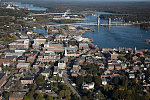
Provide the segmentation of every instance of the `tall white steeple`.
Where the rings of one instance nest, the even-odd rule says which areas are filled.
[[[65,47],[65,56],[67,56],[67,49]]]

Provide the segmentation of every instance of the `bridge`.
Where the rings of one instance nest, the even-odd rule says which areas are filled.
[[[100,24],[100,19],[98,15],[97,20],[97,22],[83,23],[77,23],[63,24],[56,24],[52,25],[54,24],[50,25],[51,24],[47,25],[47,29],[48,28],[52,26],[127,26],[132,25],[134,24],[120,22],[112,22],[110,17],[108,20],[108,24]]]
[[[51,25],[47,25],[47,29],[48,28],[52,26],[58,26],[56,27],[65,26],[98,26],[97,23],[77,23],[73,24],[63,24]],[[123,24],[119,24],[115,23],[117,24],[99,24],[99,26],[125,26],[134,25],[132,24],[125,23]]]
[[[37,16],[50,15],[63,15],[65,13],[48,13],[38,14],[34,14],[32,13],[28,16]]]

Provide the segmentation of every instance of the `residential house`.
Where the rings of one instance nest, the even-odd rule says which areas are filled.
[[[58,65],[58,69],[66,69],[66,63],[64,62],[59,62]]]
[[[84,83],[82,85],[82,89],[87,89],[87,90],[91,89],[95,89],[94,88],[95,83],[93,82],[92,82],[88,84]]]
[[[107,85],[107,81],[106,78],[102,78],[102,85]]]

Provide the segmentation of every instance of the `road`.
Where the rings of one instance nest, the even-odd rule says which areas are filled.
[[[69,88],[70,86],[71,91],[72,89],[73,94],[76,94],[81,100],[81,97],[77,91],[70,83],[68,80],[69,80],[68,76],[67,71],[64,71],[63,77],[64,81]]]

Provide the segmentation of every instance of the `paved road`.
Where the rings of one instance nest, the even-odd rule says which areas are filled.
[[[64,75],[63,73],[64,77],[63,76],[64,81],[69,88],[70,86],[71,91],[72,89],[73,94],[76,94],[81,100],[81,97],[77,91],[75,89],[70,83],[68,80],[69,80],[68,76],[67,71],[64,71]]]

